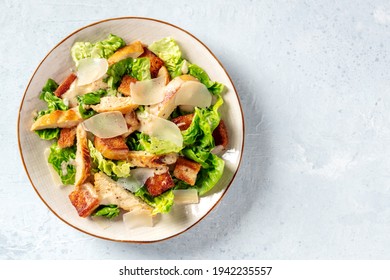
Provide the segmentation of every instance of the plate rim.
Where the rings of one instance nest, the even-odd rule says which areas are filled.
[[[244,150],[245,136],[245,127],[244,114],[241,102],[235,86],[230,76],[221,62],[209,48],[200,40],[190,32],[174,24],[158,19],[146,17],[130,16],[125,16],[121,17],[116,17],[103,19],[83,26],[75,30],[67,35],[62,39],[53,47],[50,50],[39,63],[31,76],[23,94],[20,104],[18,112],[17,127],[18,147],[23,166],[31,185],[38,196],[41,200],[52,213],[64,223],[85,234],[101,239],[115,242],[141,244],[147,244],[161,242],[175,237],[184,233],[196,225],[211,213],[220,202],[227,192],[234,180],[240,167],[242,160]],[[38,70],[50,54],[64,42],[72,36],[81,31],[90,27],[109,21],[123,20],[125,19],[144,20],[151,21],[170,26],[187,34],[201,44],[215,59],[223,70],[232,85],[237,98],[242,117],[242,141],[240,154],[237,167],[230,181],[219,198],[206,213],[190,226],[170,236],[153,240],[136,240],[118,239],[102,236],[89,232],[74,225],[67,221],[54,211],[50,206],[43,198],[34,184],[31,178],[23,155],[20,138],[21,138],[20,131],[20,124],[21,112],[23,107],[27,92]]]

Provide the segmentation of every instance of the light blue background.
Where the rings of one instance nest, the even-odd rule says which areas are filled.
[[[0,0],[0,85],[1,122],[0,135],[0,259],[386,259],[390,258],[390,47],[390,2],[385,1],[156,1],[42,0],[38,1]],[[206,44],[226,67],[239,93],[246,119],[246,142],[242,166],[233,184],[223,200],[211,214],[188,232],[164,242],[146,245],[117,243],[93,238],[66,225],[47,209],[30,185],[20,160],[17,142],[16,127],[19,106],[25,88],[34,70],[49,50],[63,38],[80,27],[99,20],[118,16],[144,16],[166,21],[186,29]]]

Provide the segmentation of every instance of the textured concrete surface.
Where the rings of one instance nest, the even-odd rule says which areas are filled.
[[[0,259],[6,259],[390,259],[390,70],[390,6],[388,1],[164,1],[105,1],[95,0],[73,1],[41,1],[0,0],[0,76],[2,88],[0,92],[1,116],[0,145],[1,149],[0,166],[1,178]],[[230,74],[240,95],[246,119],[246,143],[242,165],[234,183],[221,203],[210,215],[191,230],[171,240],[149,245],[122,244],[96,239],[77,231],[63,223],[48,210],[31,187],[19,158],[16,133],[17,112],[25,88],[35,68],[48,51],[65,36],[79,27],[102,19],[117,16],[145,16],[171,22],[193,33],[215,53]]]

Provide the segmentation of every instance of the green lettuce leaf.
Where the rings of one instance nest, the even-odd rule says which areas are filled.
[[[85,108],[85,105],[94,105],[100,103],[101,97],[105,96],[107,93],[107,91],[103,89],[96,90],[98,91],[88,93],[83,95],[77,96],[77,98],[79,105],[79,111],[81,116],[85,119],[91,117],[97,113],[94,110]]]
[[[96,209],[92,215],[93,216],[101,216],[110,219],[117,217],[120,213],[120,210],[117,205],[111,204],[107,205],[101,205]]]
[[[75,159],[76,155],[76,147],[74,146],[67,148],[62,148],[58,147],[57,143],[53,143],[50,148],[50,153],[48,159],[48,161],[59,175],[63,184],[66,185],[70,185],[74,184],[75,180],[76,168],[71,162]]]
[[[35,120],[41,117],[46,114],[48,114],[56,110],[68,110],[68,106],[65,105],[62,99],[55,96],[54,91],[58,88],[58,84],[52,79],[48,79],[41,91],[39,98],[47,103],[47,109],[41,110],[37,113]],[[60,128],[55,128],[54,129],[50,129],[36,130],[35,132],[41,139],[46,140],[51,140],[59,137]]]
[[[60,133],[60,129],[58,128],[54,128],[52,129],[48,129],[36,130],[35,132],[41,139],[46,140],[52,140],[58,138]]]
[[[172,153],[177,153],[181,151],[182,147],[178,146],[173,143],[172,142],[156,138],[157,137],[150,137],[147,135],[145,135],[141,137],[139,141],[140,145],[142,145],[143,149],[144,150],[150,153],[158,155]]]
[[[129,176],[130,174],[130,169],[131,165],[127,162],[123,160],[121,161],[115,161],[115,162],[111,160],[105,159],[101,153],[94,147],[92,142],[88,140],[88,144],[92,161],[96,168],[102,171],[107,175],[111,177],[120,177],[124,178]]]
[[[172,189],[171,189],[156,197],[152,197],[149,193],[145,187],[141,187],[135,194],[138,198],[139,197],[149,205],[153,207],[154,209],[152,212],[152,214],[164,213],[168,213],[170,210],[173,204],[174,199],[174,195]]]
[[[167,37],[153,43],[147,47],[150,50],[160,58],[163,60],[166,67],[172,78],[173,78],[182,74],[182,70],[181,69],[184,62],[180,48],[176,41],[172,37]]]
[[[209,166],[209,168],[201,168],[198,175],[195,185],[197,189],[200,196],[203,195],[212,189],[220,179],[222,177],[224,169],[225,164],[224,160],[215,155],[210,153],[207,162]]]
[[[78,65],[78,61],[82,59],[91,57],[94,58],[107,58],[111,56],[115,51],[122,47],[126,45],[125,41],[121,38],[115,35],[110,34],[107,39],[95,43],[87,42],[77,42],[72,46],[71,51],[71,55],[74,62]]]
[[[150,68],[150,62],[149,58],[137,58],[135,59],[131,58],[127,58],[120,61],[110,66],[107,71],[107,77],[105,81],[111,89],[115,89],[119,86],[123,76],[125,75],[129,75],[141,81],[144,80],[151,79]]]
[[[151,79],[150,66],[150,59],[145,57],[141,58],[137,58],[133,60],[132,68],[131,69],[131,73],[127,73],[140,81],[147,80]]]
[[[134,132],[127,137],[126,142],[126,143],[130,150],[135,151],[141,151],[145,150],[145,147],[141,144],[141,140],[145,138],[145,141],[147,141],[149,137],[149,136],[143,133],[139,132]]]
[[[188,69],[188,74],[195,77],[196,78],[208,88],[211,93],[215,95],[219,95],[223,92],[224,88],[224,85],[218,82],[212,81],[211,80],[208,75],[202,68],[195,64],[189,64]]]

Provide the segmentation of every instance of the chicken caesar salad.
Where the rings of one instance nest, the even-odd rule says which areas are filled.
[[[51,142],[45,154],[53,179],[57,184],[69,188],[69,200],[80,217],[104,217],[110,219],[122,218],[129,226],[153,226],[153,217],[160,213],[168,213],[174,204],[199,203],[199,197],[207,194],[221,178],[224,170],[224,161],[220,156],[228,145],[228,132],[219,112],[223,99],[224,85],[211,79],[201,67],[184,58],[179,45],[173,38],[166,37],[147,45],[140,41],[134,41],[128,44],[121,37],[111,34],[106,39],[96,42],[75,42],[69,51],[75,65],[65,79],[59,83],[49,77],[38,97],[45,102],[45,109],[36,110],[31,128],[40,138]]]

